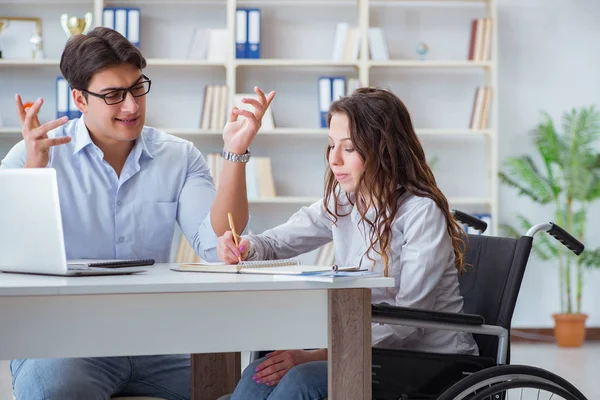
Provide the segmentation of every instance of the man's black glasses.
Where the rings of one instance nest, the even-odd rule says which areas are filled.
[[[123,102],[126,98],[128,91],[134,97],[140,97],[146,95],[150,90],[151,84],[151,80],[143,74],[142,76],[144,80],[137,82],[129,88],[120,89],[112,91],[102,94],[94,93],[84,89],[80,89],[83,92],[99,98],[103,99],[107,105],[114,105]]]

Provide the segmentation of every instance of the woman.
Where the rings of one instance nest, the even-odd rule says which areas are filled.
[[[226,263],[236,263],[238,259],[260,260],[289,258],[317,248],[333,239],[335,248],[335,258],[338,265],[359,265],[395,278],[395,288],[372,289],[372,302],[439,311],[462,312],[463,303],[458,284],[458,272],[463,270],[461,227],[451,216],[447,200],[438,187],[415,132],[407,109],[398,97],[386,90],[362,88],[332,104],[328,113],[329,145],[327,152],[328,164],[324,199],[299,211],[284,224],[257,235],[243,236],[236,247],[231,231],[219,238],[218,255]],[[247,366],[231,400],[320,399],[327,396],[327,349],[276,351]],[[477,354],[477,347],[471,335],[467,333],[399,326],[372,324],[372,346],[396,349],[401,348],[431,352]]]

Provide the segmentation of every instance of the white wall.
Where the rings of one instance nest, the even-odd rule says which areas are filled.
[[[500,127],[500,159],[526,152],[534,152],[534,147],[527,133],[539,122],[539,111],[544,110],[559,119],[563,111],[576,107],[600,104],[600,81],[598,70],[600,55],[596,50],[600,29],[596,22],[600,12],[600,2],[593,0],[566,0],[549,2],[544,0],[499,0],[499,105]],[[552,327],[551,313],[558,311],[559,307],[557,268],[532,257],[526,272],[513,324],[520,327]],[[503,186],[500,189],[500,219],[504,222],[514,222],[514,215],[519,212],[531,217],[535,221],[544,222],[552,217],[552,208],[541,208],[524,199],[515,199],[515,192]],[[600,295],[596,289],[600,283],[600,271],[589,272],[584,294],[583,311],[590,314],[588,326],[600,326]],[[598,224],[594,223],[600,215],[600,202],[590,209],[586,244],[590,249],[600,246]]]
[[[527,133],[538,123],[540,110],[546,110],[556,117],[571,107],[598,104],[599,80],[597,42],[600,30],[594,23],[600,13],[600,4],[595,0],[497,0],[499,11],[499,77],[500,159],[534,150]],[[390,87],[405,101],[418,128],[458,128],[467,126],[475,86],[484,82],[480,71],[403,71],[378,69],[371,75],[372,83]],[[397,57],[414,57],[414,43],[425,39],[431,46],[429,59],[465,58],[470,19],[482,15],[482,7],[456,8],[411,7],[374,9],[370,24],[386,27],[391,55]],[[277,22],[263,25],[264,56],[322,58],[329,54],[335,23],[341,20],[352,22],[356,15],[349,9],[324,7],[316,14],[301,7],[286,7],[282,9],[264,9],[263,19]],[[199,71],[149,67],[147,73],[153,80],[153,96],[149,98],[148,123],[157,126],[192,128],[197,126],[200,116],[202,87],[208,83],[224,83],[224,70],[206,69]],[[276,121],[281,126],[317,127],[316,84],[317,76],[337,73],[352,76],[348,71],[241,68],[238,72],[239,91],[249,91],[254,83],[279,92],[273,107]],[[272,156],[276,185],[280,194],[318,196],[322,191],[323,154],[325,142],[318,138],[258,137],[253,150],[255,154]],[[222,27],[224,17],[223,8],[175,5],[168,10],[144,3],[142,13],[142,49],[147,57],[184,57],[193,24]],[[436,174],[441,187],[448,196],[482,196],[484,176],[483,140],[458,141],[426,139],[423,143],[428,155],[437,155],[440,159]],[[525,277],[514,320],[515,327],[552,327],[551,313],[559,310],[557,272],[555,265],[545,265],[533,256]],[[25,93],[30,99],[46,93],[47,102],[42,117],[49,120],[54,108],[53,87],[56,70],[30,68],[21,71],[3,67],[0,71],[0,110],[7,125],[15,126],[17,120],[13,110],[13,92]],[[500,186],[500,222],[514,222],[515,213],[520,212],[541,223],[552,218],[552,210],[541,208],[527,200],[516,198],[513,190]],[[291,205],[255,205],[253,209],[253,227],[257,231],[285,220],[299,206]],[[42,10],[45,17],[44,30],[48,35],[62,35],[59,40],[45,40],[48,57],[58,57],[65,36],[58,27],[58,11],[46,7]],[[585,291],[584,311],[591,314],[589,325],[600,326],[599,295],[594,289],[600,282],[600,272],[592,272]],[[218,137],[193,140],[202,152],[218,151],[221,145]],[[25,6],[0,5],[0,14],[32,14]],[[300,48],[284,47],[274,38],[300,37]],[[600,245],[598,227],[589,231],[587,245],[592,248]],[[0,158],[17,140],[0,138]],[[169,33],[168,25],[177,18],[180,22],[177,35]],[[84,9],[71,4],[63,10],[75,14],[83,14]],[[314,29],[297,24],[298,20],[314,20]],[[598,205],[590,212],[590,222],[598,218]],[[325,35],[322,41],[313,40],[315,32]],[[306,34],[292,35],[295,29],[306,29]],[[464,211],[481,211],[475,208]]]

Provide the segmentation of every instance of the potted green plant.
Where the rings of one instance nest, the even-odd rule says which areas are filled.
[[[536,128],[533,135],[538,155],[541,160],[541,168],[537,166],[532,156],[523,155],[506,159],[503,164],[505,171],[499,174],[502,182],[517,190],[519,195],[528,197],[538,204],[553,206],[555,222],[564,228],[586,245],[586,250],[578,257],[545,235],[537,235],[532,249],[542,260],[558,263],[560,290],[560,313],[554,314],[556,341],[561,346],[581,346],[585,338],[585,322],[588,316],[581,312],[585,268],[600,266],[600,248],[590,249],[590,243],[585,242],[586,218],[591,205],[600,198],[600,154],[595,150],[600,140],[600,112],[593,107],[573,109],[564,113],[562,117],[562,132],[558,132],[552,119],[547,113],[543,114],[542,120]],[[501,225],[502,229],[510,236],[515,236],[532,225],[530,221],[522,215],[517,216],[522,229],[518,230],[511,226]]]

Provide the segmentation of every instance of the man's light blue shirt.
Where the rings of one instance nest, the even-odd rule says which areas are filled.
[[[123,259],[152,258],[159,262],[168,262],[175,225],[176,221],[198,255],[207,260],[216,260],[217,237],[212,229],[209,212],[215,196],[215,187],[204,157],[192,143],[149,127],[144,127],[140,136],[136,141],[119,176],[105,160],[103,153],[92,141],[83,118],[73,120],[49,133],[48,137],[72,136],[71,142],[51,148],[48,167],[56,168],[67,259],[91,258],[96,259]],[[1,164],[1,168],[21,168],[26,164],[26,145],[22,140],[11,149]]]

